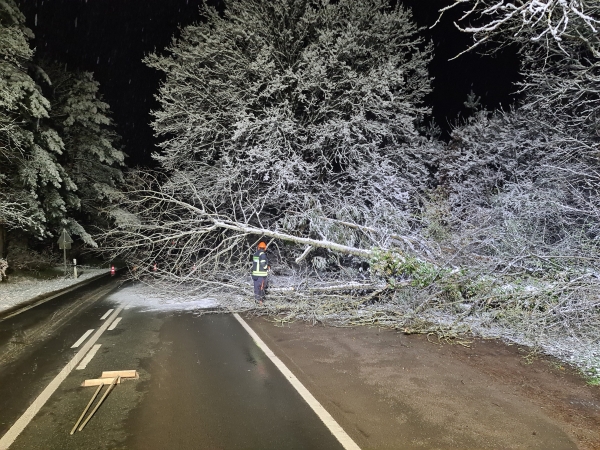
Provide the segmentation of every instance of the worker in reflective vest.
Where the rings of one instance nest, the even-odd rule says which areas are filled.
[[[253,257],[252,277],[254,284],[254,290],[255,300],[260,304],[262,304],[267,286],[267,278],[270,268],[266,253],[267,244],[261,241],[258,245],[255,253]]]

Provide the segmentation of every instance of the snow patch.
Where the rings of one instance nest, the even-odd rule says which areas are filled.
[[[162,292],[145,285],[135,285],[131,286],[127,286],[109,295],[107,299],[116,302],[126,309],[133,308],[140,308],[142,312],[157,311],[190,311],[215,308],[221,306],[217,300],[209,297],[190,295],[185,293],[169,292]]]

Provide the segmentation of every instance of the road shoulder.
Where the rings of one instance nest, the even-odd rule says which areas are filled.
[[[281,328],[263,318],[245,317],[254,330],[294,373],[356,442],[363,448],[393,449],[478,448],[600,449],[600,389],[588,386],[568,369],[546,358],[529,359],[516,347],[489,340],[476,340],[469,348],[459,345],[431,343],[425,336],[407,336],[397,332],[372,328],[335,328],[296,323]]]

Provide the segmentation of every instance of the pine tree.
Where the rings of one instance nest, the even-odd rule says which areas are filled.
[[[80,223],[98,226],[106,226],[108,222],[102,210],[120,196],[119,186],[123,181],[122,169],[125,155],[118,147],[119,137],[114,129],[109,105],[103,101],[99,91],[99,84],[93,77],[93,73],[83,72],[70,72],[56,64],[46,66],[45,70],[51,81],[48,95],[52,105],[49,121],[52,127],[58,131],[64,143],[64,150],[59,161],[77,187],[78,207],[69,212],[71,218],[69,224],[72,231],[79,236],[89,245],[97,245]]]
[[[109,106],[100,99],[97,83],[89,73],[71,74],[53,67],[51,75],[57,80],[55,85],[46,72],[33,62],[33,50],[28,46],[33,34],[24,24],[25,20],[13,0],[2,0],[0,6],[0,258],[6,254],[6,230],[20,229],[28,235],[42,239],[54,236],[64,228],[91,245],[96,245],[84,225],[91,222],[100,225],[102,220],[99,211],[116,193],[116,187],[122,180],[123,153],[114,147],[118,140],[109,117]]]
[[[61,151],[61,140],[50,131],[35,134],[38,121],[47,117],[50,105],[28,73],[28,69],[33,53],[27,41],[34,35],[24,24],[25,20],[13,0],[3,0],[0,5],[0,189],[0,256],[6,255],[5,228],[18,228],[25,229],[39,236],[43,236],[47,232],[45,202],[51,203],[52,195],[42,196],[39,191],[44,187],[51,193],[60,187],[63,181],[60,168],[56,161],[56,157]]]

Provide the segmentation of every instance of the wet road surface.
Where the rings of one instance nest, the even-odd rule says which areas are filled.
[[[88,328],[93,328],[98,321],[98,314],[104,306],[97,302],[118,286],[118,281],[112,279],[107,283],[105,279],[95,281],[76,291],[37,306],[22,313],[0,321],[0,436],[4,435],[18,417],[22,414],[48,383],[69,360],[74,352],[70,347]]]
[[[101,347],[84,369],[72,371],[10,447],[14,449],[166,449],[342,449],[341,445],[274,365],[257,346],[233,316],[212,314],[199,316],[193,312],[142,312],[134,307],[121,311],[121,320],[114,330],[106,330],[96,341]],[[4,351],[4,360],[0,359],[0,436],[4,435],[23,412],[78,351],[70,347],[88,330],[99,328],[107,311],[121,306],[119,289],[106,297],[107,286],[70,299],[67,303],[48,303],[0,323],[0,356]],[[139,380],[126,380],[115,388],[83,431],[68,435],[96,388],[79,386],[85,379],[98,378],[103,370],[137,369],[140,375]]]
[[[75,449],[339,449],[343,447],[232,315],[170,310],[147,311],[131,300],[130,287],[120,288],[107,295],[116,285],[97,286],[72,296],[67,301],[51,303],[0,322],[0,437],[0,447],[11,427],[31,403],[85,347],[101,346],[84,368],[71,371],[9,448],[18,450]],[[303,384],[362,450],[478,449],[600,450],[600,392],[553,362],[542,360],[527,364],[515,348],[488,341],[478,341],[469,347],[432,344],[426,336],[408,336],[395,332],[363,327],[344,329],[296,323],[281,328],[262,318],[245,318],[252,329]],[[98,378],[102,371],[137,369],[140,379],[125,381],[114,389],[83,431],[68,435],[96,388],[80,386],[85,379]],[[70,347],[92,328],[84,344],[75,349]],[[108,325],[118,315],[121,319],[112,330]]]

